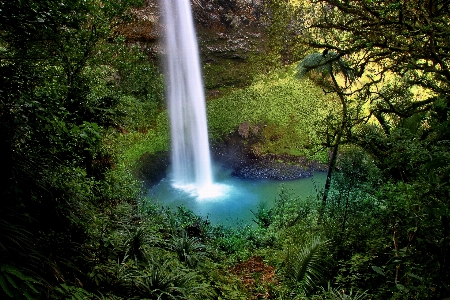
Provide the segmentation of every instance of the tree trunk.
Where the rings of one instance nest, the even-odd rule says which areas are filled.
[[[342,120],[333,145],[332,147],[332,151],[328,168],[327,172],[327,176],[324,189],[321,208],[319,212],[319,216],[318,223],[320,223],[322,219],[325,209],[330,188],[331,184],[332,173],[335,167],[337,159],[338,150],[341,140],[344,131],[347,123],[347,104],[345,100],[345,97],[339,86],[333,73],[331,72],[332,81],[335,87],[335,90],[338,95],[342,105]]]

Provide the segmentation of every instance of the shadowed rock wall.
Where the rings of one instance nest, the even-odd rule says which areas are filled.
[[[191,0],[192,8],[198,36],[201,57],[204,64],[211,63],[223,63],[223,60],[246,60],[250,55],[263,53],[265,49],[265,28],[267,28],[267,19],[264,13],[264,0]],[[147,0],[143,7],[131,10],[134,17],[133,23],[119,27],[118,32],[124,35],[128,42],[139,46],[151,59],[155,59],[164,52],[159,41],[163,33],[158,0]]]

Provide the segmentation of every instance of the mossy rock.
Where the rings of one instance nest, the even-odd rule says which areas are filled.
[[[169,156],[168,152],[164,151],[160,151],[155,153],[145,152],[138,160],[136,166],[134,170],[134,174],[137,179],[144,182],[144,186],[149,187],[157,183],[166,176],[166,170],[169,164]]]

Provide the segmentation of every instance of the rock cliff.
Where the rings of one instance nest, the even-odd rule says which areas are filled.
[[[266,51],[266,39],[265,30],[268,25],[265,13],[265,5],[264,0],[191,0],[191,4],[199,42],[200,54],[204,65],[204,69],[208,79],[205,83],[207,89],[211,90],[223,86],[240,86],[248,74],[248,68],[242,65],[249,57],[261,54]],[[119,27],[119,33],[124,35],[128,42],[137,45],[152,59],[157,59],[164,51],[159,41],[163,33],[158,0],[146,0],[144,7],[132,9],[133,21],[129,24]]]

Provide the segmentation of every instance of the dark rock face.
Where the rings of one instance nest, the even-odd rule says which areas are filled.
[[[258,27],[263,16],[264,6],[264,1],[260,0],[191,0],[195,20],[201,27],[212,27],[212,26],[221,31],[228,29],[246,26]]]
[[[224,167],[229,168],[236,170],[255,163],[257,161],[256,157],[251,156],[247,151],[247,149],[243,142],[243,139],[238,136],[235,132],[226,137],[220,142],[215,144],[212,148],[212,155],[215,160],[220,162]]]
[[[264,42],[264,29],[266,25],[264,21],[264,0],[191,0],[191,4],[198,34],[201,55],[205,62],[214,62],[217,58],[245,59],[249,53],[260,51],[261,46]],[[132,13],[135,19],[132,23],[119,28],[119,33],[123,34],[129,42],[137,45],[151,57],[155,58],[164,52],[158,41],[163,33],[158,0],[146,0],[144,7],[133,9]]]
[[[141,156],[137,162],[137,166],[134,170],[134,176],[139,180],[143,181],[145,187],[150,187],[158,182],[166,176],[166,171],[168,167],[169,163],[169,156],[168,152],[162,152],[150,153],[146,153]]]
[[[194,17],[196,21],[200,47],[204,61],[209,62],[222,58],[233,59],[246,59],[252,53],[256,53],[260,52],[264,43],[264,32],[266,25],[264,22],[264,4],[262,0],[221,0],[217,1],[209,0],[193,0],[193,7]]]
[[[232,175],[238,178],[253,180],[269,179],[272,180],[290,180],[311,177],[313,171],[327,171],[327,166],[315,161],[311,161],[304,157],[300,157],[288,155],[262,154],[256,150],[260,144],[263,138],[261,129],[262,125],[254,125],[246,122],[241,124],[236,130],[228,135],[224,136],[220,142],[216,142],[212,147],[212,155],[214,160],[222,164],[224,168],[233,170]],[[169,152],[158,152],[153,154],[147,153],[141,156],[134,171],[136,178],[143,181],[146,188],[150,187],[158,182],[166,176],[166,171],[170,162]]]
[[[262,159],[253,164],[247,165],[234,171],[231,175],[238,178],[247,179],[261,179],[284,180],[288,180],[304,178],[311,177],[312,173],[306,170],[303,166],[293,165],[287,164],[283,162],[274,161],[267,159]]]
[[[260,180],[260,179],[283,180],[290,180],[311,177],[313,171],[327,171],[327,166],[315,161],[311,161],[304,157],[298,157],[285,154],[280,155],[270,154],[262,154],[260,150],[261,143],[264,137],[261,129],[262,125],[251,125],[248,121],[240,124],[236,131],[224,137],[220,143],[216,143],[212,148],[212,153],[215,160],[220,162],[224,167],[233,169],[232,176],[244,179]]]

